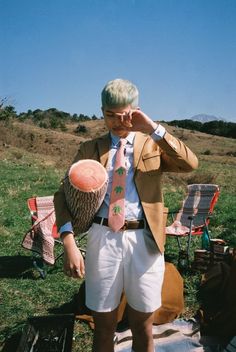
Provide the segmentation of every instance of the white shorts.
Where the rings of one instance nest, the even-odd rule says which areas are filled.
[[[125,292],[128,304],[134,309],[141,312],[153,312],[161,306],[161,292],[164,274],[164,257],[158,249],[149,231],[144,229],[132,230],[128,230],[116,233],[108,227],[94,223],[89,231],[85,264],[86,278],[86,306],[92,310],[99,312],[107,312],[112,311],[119,306],[122,291]]]

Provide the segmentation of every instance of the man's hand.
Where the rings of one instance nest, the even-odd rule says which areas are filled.
[[[151,134],[155,131],[158,126],[158,124],[154,122],[151,118],[139,109],[135,109],[137,110],[132,110],[128,113],[127,114],[123,114],[120,116],[120,120],[123,127],[124,127],[129,131],[139,131],[147,134]]]
[[[64,272],[67,276],[75,278],[83,278],[85,274],[85,269],[83,256],[78,248],[74,239],[74,234],[70,233],[63,236],[64,252]]]

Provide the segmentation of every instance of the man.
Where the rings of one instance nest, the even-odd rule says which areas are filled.
[[[133,352],[153,352],[154,348],[152,334],[153,312],[161,306],[161,293],[164,271],[165,216],[161,185],[161,174],[166,171],[181,172],[188,172],[198,167],[198,161],[196,157],[185,144],[167,132],[164,127],[156,123],[138,108],[138,91],[135,85],[126,80],[116,79],[107,83],[102,92],[102,107],[105,123],[109,131],[107,135],[82,143],[74,162],[83,159],[93,159],[99,161],[107,169],[109,180],[108,188],[103,202],[88,233],[88,241],[85,267],[82,255],[75,244],[71,220],[71,216],[67,208],[62,184],[54,199],[56,213],[57,225],[60,230],[65,249],[64,270],[66,274],[75,278],[84,276],[86,266],[86,305],[91,309],[95,324],[93,347],[94,352],[104,351],[109,352],[114,350],[113,343],[113,338],[117,322],[117,311],[122,290],[127,295],[129,323],[133,336]],[[112,197],[114,186],[112,182],[116,156],[124,139],[125,167],[125,185],[118,189],[124,189],[125,197],[124,213],[126,222],[117,230],[112,229],[110,201]]]

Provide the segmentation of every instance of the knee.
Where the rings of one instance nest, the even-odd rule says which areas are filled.
[[[114,334],[117,324],[117,316],[116,311],[112,311],[114,312],[104,313],[97,313],[93,312],[93,316],[95,325],[95,329],[94,331],[96,335],[102,336],[106,336]]]
[[[94,348],[94,351],[105,351],[103,350],[111,351],[114,344],[115,328],[114,326],[105,326],[95,325],[94,333],[93,338],[93,343],[96,348]]]
[[[129,306],[128,315],[129,321],[132,333],[138,337],[151,336],[152,334],[153,314],[154,313],[145,313],[137,311],[130,307]]]
[[[111,335],[115,333],[116,329],[116,324],[95,324],[94,333],[102,337],[103,336]]]
[[[131,327],[132,334],[138,337],[142,338],[146,336],[147,337],[152,336],[152,324],[133,324]]]
[[[133,336],[135,336],[139,339],[140,337],[141,339],[148,338],[151,336],[152,336],[152,321],[151,319],[143,320],[133,320],[133,318],[130,322],[130,326]]]

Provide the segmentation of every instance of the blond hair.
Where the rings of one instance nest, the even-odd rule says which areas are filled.
[[[102,108],[108,108],[125,107],[129,105],[133,108],[137,108],[138,104],[138,99],[139,93],[137,87],[131,82],[127,80],[121,79],[114,79],[116,80],[109,81],[105,86],[102,91],[101,95],[102,103]]]

